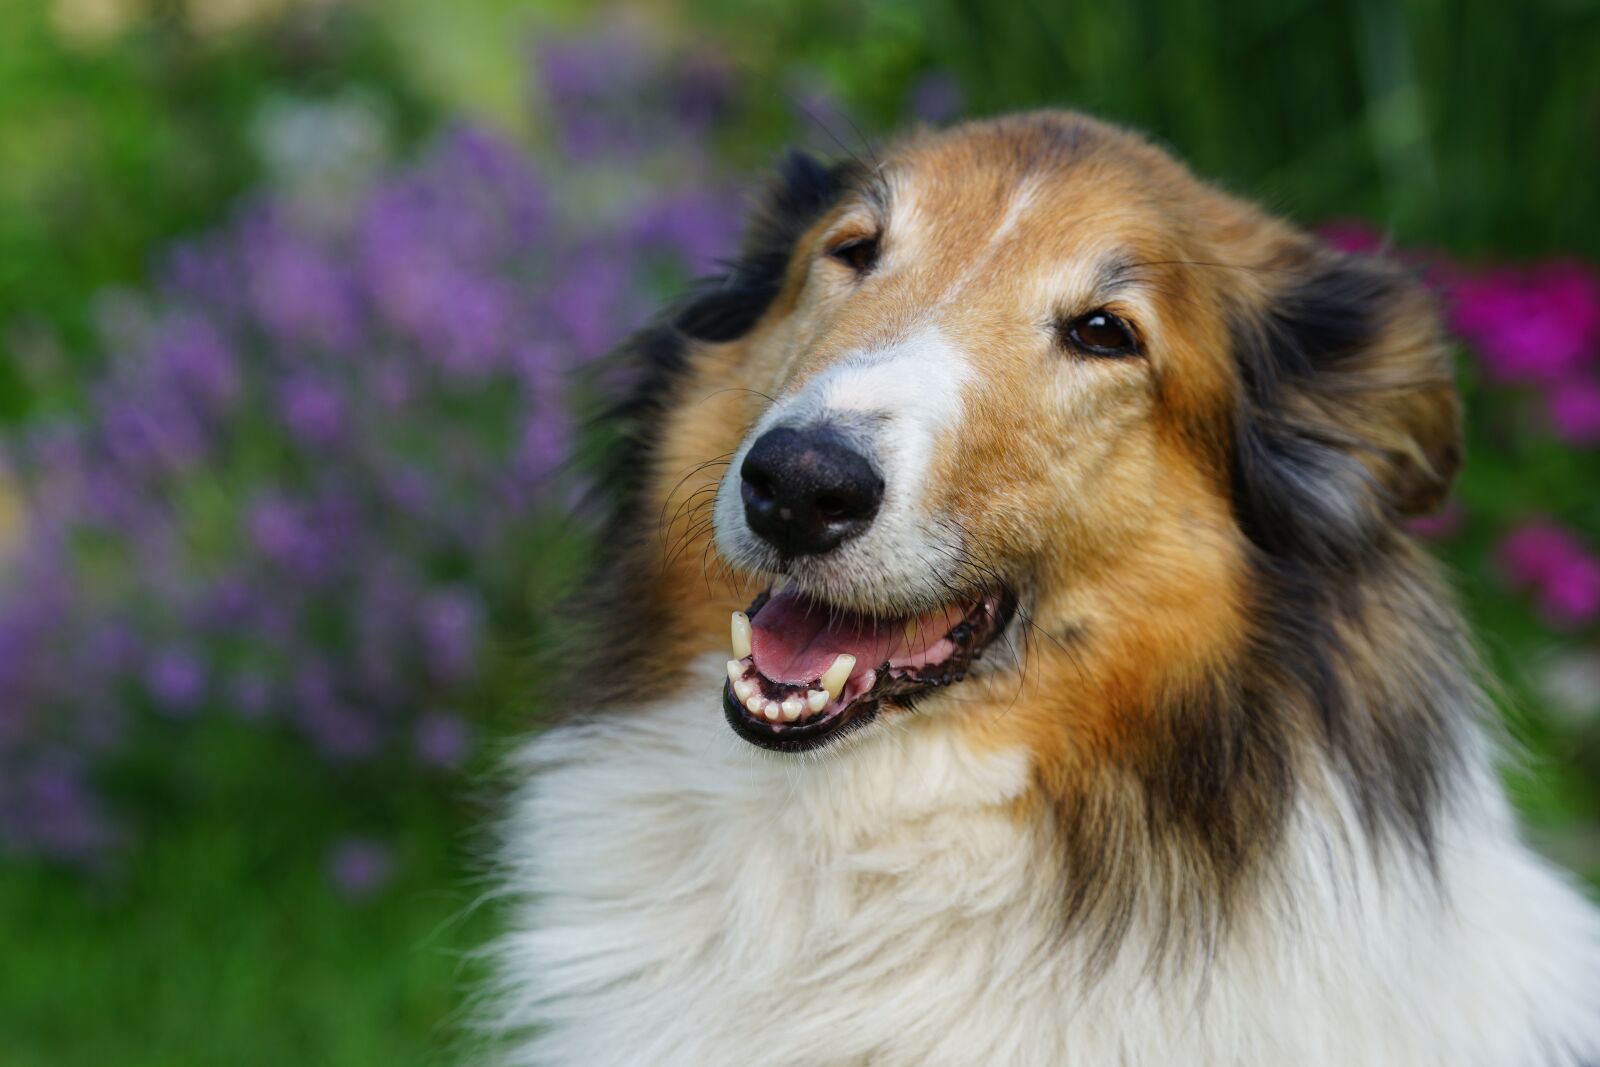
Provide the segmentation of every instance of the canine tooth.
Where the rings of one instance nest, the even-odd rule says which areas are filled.
[[[808,690],[806,698],[807,707],[812,713],[821,712],[830,699],[828,693],[824,690]]]
[[[782,702],[781,707],[783,718],[786,722],[792,722],[799,718],[806,705],[804,700],[797,695],[791,695]]]
[[[733,655],[735,659],[743,659],[751,655],[752,647],[752,627],[748,617],[744,612],[733,612],[731,619],[731,638]]]
[[[745,673],[746,668],[742,661],[738,660],[731,660],[727,662],[727,671],[729,680],[736,683],[742,679]]]
[[[759,694],[754,694],[746,699],[746,706],[749,711],[754,714],[761,714],[764,706],[767,702],[765,698]]]
[[[832,700],[838,698],[856,663],[855,656],[848,654],[839,654],[820,679],[820,684]]]
[[[756,689],[755,683],[750,681],[741,679],[733,683],[733,689],[735,693],[742,702],[750,700]]]
[[[784,716],[781,703],[775,700],[771,700],[766,703],[762,712],[769,722],[775,722]]]

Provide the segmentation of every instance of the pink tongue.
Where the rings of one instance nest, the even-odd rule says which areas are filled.
[[[914,622],[909,647],[906,638],[906,618],[879,619],[824,606],[794,591],[787,590],[771,597],[752,618],[752,656],[757,670],[771,680],[792,685],[815,683],[841,653],[855,656],[856,664],[852,676],[877,668],[899,654],[914,653],[942,638],[961,618],[961,610],[953,606],[924,615]]]

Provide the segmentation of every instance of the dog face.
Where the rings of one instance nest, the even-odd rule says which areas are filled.
[[[982,700],[937,700],[934,692],[959,682],[970,697],[1019,689],[1071,694],[1074,713],[1035,698],[1016,728],[1111,738],[1133,728],[1123,710],[1234,657],[1250,640],[1256,574],[1268,556],[1276,567],[1338,568],[1396,532],[1398,518],[1438,501],[1456,464],[1456,401],[1428,302],[1410,280],[1379,263],[1334,255],[1306,236],[1198,182],[1170,158],[1130,135],[1072,114],[1043,114],[968,126],[907,142],[873,172],[832,171],[826,198],[779,187],[778,202],[810,202],[780,251],[754,243],[770,266],[766,298],[706,383],[761,399],[714,494],[715,546],[726,562],[771,587],[734,620],[725,711],[740,736],[771,749],[814,748],[886,711],[962,712],[983,731]]]
[[[985,163],[995,145],[972,139],[939,142],[899,155],[889,167],[848,191],[836,209],[797,244],[790,265],[792,305],[753,354],[752,379],[774,402],[747,435],[720,491],[716,516],[719,548],[740,567],[783,573],[807,594],[870,614],[922,612],[989,584],[988,567],[1004,574],[1037,567],[1065,534],[1085,556],[1119,537],[1117,513],[1152,483],[1158,464],[1155,382],[1162,366],[1189,353],[1173,351],[1165,316],[1183,314],[1160,296],[1169,272],[1145,265],[1184,258],[1158,205],[1128,201],[1129,180]],[[839,457],[852,452],[863,460],[857,489],[838,471],[832,489],[863,497],[843,521],[771,523],[750,499],[749,478],[770,493],[773,474],[762,463],[802,462],[818,447]],[[758,445],[775,430],[782,439],[779,452]]]

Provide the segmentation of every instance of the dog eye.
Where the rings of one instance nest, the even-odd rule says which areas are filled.
[[[1072,320],[1066,324],[1064,332],[1067,339],[1072,346],[1087,354],[1108,357],[1116,357],[1138,354],[1137,342],[1130,328],[1123,320],[1105,310],[1096,310]]]
[[[828,256],[850,267],[858,273],[865,274],[875,266],[878,259],[879,249],[879,239],[875,236],[848,239],[828,249]]]

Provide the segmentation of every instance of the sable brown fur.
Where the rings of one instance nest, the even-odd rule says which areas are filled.
[[[1457,402],[1435,312],[1418,282],[1391,263],[1335,253],[1290,226],[1204,184],[1136,136],[1070,113],[1043,113],[913,136],[890,151],[881,170],[789,157],[757,212],[741,257],[620,352],[636,383],[611,418],[621,441],[606,481],[618,496],[578,613],[598,623],[602,654],[576,655],[567,703],[589,709],[672,688],[691,658],[725,646],[728,611],[747,603],[763,582],[730,572],[710,542],[709,505],[727,459],[770,398],[798,386],[845,350],[893,335],[945,285],[968,286],[945,331],[974,351],[995,353],[983,380],[998,385],[967,403],[971,434],[935,457],[930,506],[946,509],[965,546],[967,568],[941,580],[960,590],[1002,578],[1022,600],[1011,659],[940,696],[975,748],[1024,745],[1033,756],[1035,787],[1018,813],[1047,811],[1058,856],[1063,928],[1092,936],[1108,958],[1134,921],[1161,923],[1173,951],[1204,951],[1243,898],[1261,891],[1290,813],[1333,774],[1350,787],[1373,839],[1426,864],[1461,744],[1459,716],[1481,706],[1472,656],[1447,593],[1400,523],[1439,504],[1460,461]],[[1107,500],[1060,500],[1053,480],[1085,450],[1057,448],[1026,404],[1034,372],[1002,355],[1030,344],[1032,322],[1012,315],[1023,280],[1048,269],[1037,248],[1053,241],[1062,250],[1119,247],[1094,285],[1140,285],[1158,306],[1163,327],[1144,378],[1122,367],[1110,405],[1138,416],[1133,443],[1103,442],[1106,466],[1089,471]],[[884,241],[892,248],[900,196],[910,198],[937,251],[880,297],[824,314],[807,276],[823,231],[889,219]],[[1033,189],[1049,232],[999,249],[967,283],[965,250],[985,242],[1018,187]]]

